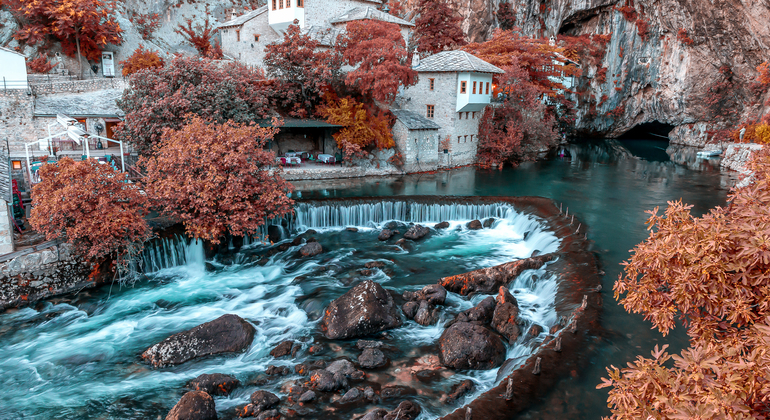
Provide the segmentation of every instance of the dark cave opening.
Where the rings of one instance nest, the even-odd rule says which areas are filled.
[[[675,128],[675,126],[655,121],[639,124],[630,129],[618,138],[620,140],[663,140],[668,141],[668,133]]]

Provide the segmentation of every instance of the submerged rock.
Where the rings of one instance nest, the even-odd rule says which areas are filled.
[[[261,411],[273,408],[279,404],[280,398],[274,394],[270,392],[262,390],[258,390],[252,394],[250,398],[251,404],[253,404],[258,411]]]
[[[445,229],[449,227],[450,225],[447,221],[443,221],[439,223],[435,225],[434,224],[434,229]]]
[[[403,323],[392,296],[379,284],[370,280],[367,280],[355,286],[343,295],[331,302],[325,311],[319,327],[327,338],[334,339],[339,339],[360,337],[398,327]]]
[[[441,398],[442,402],[451,404],[467,393],[473,390],[475,386],[472,380],[467,379],[455,385],[449,393]]]
[[[269,365],[267,369],[266,370],[266,374],[269,376],[285,376],[290,374],[291,373],[291,369],[289,367],[285,366],[279,366]]]
[[[358,228],[354,227],[348,227],[347,226],[346,231],[353,232],[358,232],[359,230]]]
[[[279,358],[291,354],[293,357],[299,349],[299,346],[293,349],[295,342],[292,340],[285,340],[277,345],[274,349],[270,351],[270,355],[276,358]]]
[[[379,341],[371,340],[365,340],[361,339],[356,342],[356,347],[361,350],[369,348],[380,348],[383,346],[383,342]]]
[[[388,360],[382,351],[376,348],[366,348],[358,358],[358,361],[361,366],[366,369],[372,369],[384,366],[387,364]]]
[[[474,292],[479,293],[490,294],[497,290],[500,286],[506,285],[520,275],[521,272],[528,269],[538,269],[556,257],[552,254],[544,254],[503,264],[496,266],[447,277],[440,279],[439,284],[449,291],[463,295],[467,295]]]
[[[384,418],[384,420],[413,420],[417,418],[421,412],[421,407],[417,404],[411,401],[407,400],[401,402],[398,407],[387,414]]]
[[[298,401],[301,403],[307,403],[315,399],[316,398],[316,394],[313,390],[309,390],[305,392],[300,396]]]
[[[467,223],[466,227],[471,230],[479,230],[483,228],[483,227],[482,223],[478,220],[474,220],[468,223]]]
[[[357,388],[352,388],[347,391],[339,401],[341,404],[345,404],[355,402],[363,398],[363,392]]]
[[[544,330],[542,326],[538,324],[533,324],[529,329],[527,334],[531,337],[536,337],[540,335],[543,331]]]
[[[193,359],[212,355],[242,351],[249,347],[255,334],[255,328],[245,320],[236,315],[226,314],[212,321],[200,325],[191,329],[171,336],[147,349],[141,356],[144,360],[156,367],[161,367],[180,364]]]
[[[383,420],[388,413],[388,411],[384,409],[380,408],[374,408],[368,412],[360,419],[363,420]]]
[[[203,391],[211,395],[218,395],[225,396],[230,394],[230,392],[238,386],[240,382],[235,378],[231,376],[219,373],[212,374],[202,374],[188,383],[187,387],[197,391]]]
[[[383,400],[399,398],[410,395],[416,395],[417,391],[413,388],[407,386],[401,385],[386,385],[381,389],[380,394]]]
[[[395,234],[393,230],[387,229],[382,229],[378,236],[378,240],[383,241],[385,241],[389,239]]]
[[[366,263],[365,264],[365,268],[369,269],[378,268],[382,269],[382,268],[386,267],[386,263],[381,261],[370,261]]]
[[[404,238],[412,240],[418,240],[424,237],[430,232],[429,229],[421,225],[417,224],[408,229],[404,235]]]
[[[319,243],[314,241],[315,242],[309,242],[302,247],[299,252],[304,257],[314,256],[319,254],[323,252],[323,248]]]
[[[458,369],[467,369],[484,370],[499,367],[505,359],[505,347],[499,336],[482,326],[465,322],[456,322],[443,332],[439,340],[440,358],[441,364],[447,367]]]
[[[402,310],[404,314],[407,319],[414,319],[415,316],[419,307],[419,303],[414,301],[409,301],[411,302],[407,302],[402,305]]]
[[[217,420],[217,415],[213,398],[207,393],[203,391],[190,391],[183,395],[179,402],[171,410],[166,417],[166,420]]]

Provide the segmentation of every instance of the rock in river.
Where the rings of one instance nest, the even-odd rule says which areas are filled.
[[[467,295],[474,292],[478,293],[491,294],[501,286],[506,285],[520,275],[524,270],[531,269],[538,269],[555,258],[554,254],[544,254],[507,263],[492,267],[477,270],[453,276],[441,278],[438,283],[448,291],[463,295]]]
[[[482,223],[478,220],[473,220],[470,222],[466,224],[467,228],[471,230],[479,230],[483,228],[483,227]]]
[[[252,342],[255,332],[255,328],[245,320],[236,315],[226,314],[212,321],[205,323],[186,331],[175,334],[152,346],[142,354],[142,358],[156,367],[161,367],[180,364],[193,359],[217,354],[237,352],[247,349]]]
[[[505,347],[499,336],[482,326],[465,322],[457,322],[450,326],[442,335],[439,340],[440,360],[443,366],[458,369],[469,369],[484,370],[499,367],[505,359],[506,353]]]
[[[214,399],[208,393],[201,391],[190,391],[183,395],[180,400],[167,415],[166,420],[216,420],[217,416]]]
[[[378,240],[383,241],[385,241],[389,239],[394,235],[394,231],[393,231],[389,229],[382,229],[378,236]]]
[[[421,225],[418,224],[413,226],[404,234],[404,238],[412,240],[418,240],[424,237],[430,232],[429,229]]]
[[[369,279],[355,286],[343,295],[331,302],[324,312],[320,327],[325,336],[330,339],[340,339],[361,337],[401,326],[402,321],[397,307],[390,293],[377,283]]]
[[[188,383],[188,388],[199,391],[203,391],[211,395],[220,395],[224,396],[229,395],[231,391],[239,385],[239,381],[235,378],[231,376],[219,373],[212,374],[202,374]]]
[[[382,351],[376,348],[366,348],[358,358],[358,361],[362,368],[368,369],[372,369],[376,368],[381,367],[387,364],[388,360]]]
[[[520,330],[518,326],[518,321],[519,309],[517,301],[510,293],[506,287],[501,286],[499,290],[499,294],[496,299],[497,304],[494,311],[491,325],[493,329],[509,340],[509,344],[513,344],[520,335]]]
[[[301,248],[299,252],[304,257],[314,256],[319,254],[323,252],[322,246],[317,242],[309,242]]]

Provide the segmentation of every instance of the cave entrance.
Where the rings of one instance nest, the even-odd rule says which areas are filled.
[[[644,123],[635,126],[618,138],[625,147],[634,155],[650,161],[668,161],[670,158],[666,151],[669,144],[668,133],[676,127],[656,121],[652,122]]]

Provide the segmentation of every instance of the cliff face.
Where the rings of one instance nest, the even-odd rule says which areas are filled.
[[[672,141],[697,145],[707,142],[708,131],[723,128],[731,128],[740,121],[757,118],[770,112],[763,104],[767,98],[752,89],[758,65],[770,58],[770,2],[762,0],[638,0],[629,2],[600,0],[510,0],[517,24],[525,35],[550,37],[559,34],[578,36],[588,34],[611,35],[601,67],[606,67],[606,82],[596,76],[597,68],[587,69],[587,77],[579,81],[583,92],[578,101],[577,130],[585,134],[619,136],[638,125],[655,122],[675,127],[670,136]],[[498,0],[473,0],[466,2],[450,0],[456,9],[465,19],[464,27],[470,41],[480,41],[496,28],[494,13],[498,6]]]

